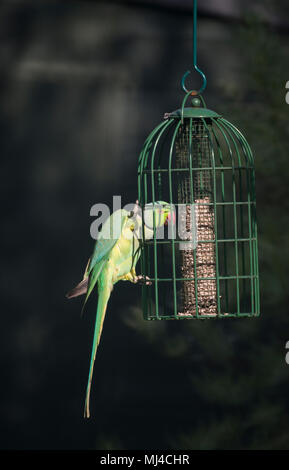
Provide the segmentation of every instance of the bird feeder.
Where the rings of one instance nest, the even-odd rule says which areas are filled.
[[[141,274],[150,279],[150,283],[144,283],[142,287],[142,299],[144,318],[148,320],[177,319],[200,319],[222,317],[254,317],[259,315],[259,287],[254,162],[249,144],[239,130],[221,115],[207,108],[201,93],[206,85],[205,76],[197,66],[194,53],[194,68],[203,75],[203,87],[197,92],[186,90],[185,79],[189,71],[183,76],[182,85],[186,94],[180,109],[164,115],[164,119],[149,135],[140,154],[138,168],[138,199],[142,210],[149,202],[157,205],[157,201],[167,201],[176,212],[175,226],[170,237],[159,238],[155,229],[153,238],[141,241]],[[196,10],[194,18],[196,32]],[[179,229],[182,225],[181,235]]]

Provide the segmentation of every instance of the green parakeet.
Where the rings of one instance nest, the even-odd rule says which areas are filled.
[[[154,204],[147,204],[143,213],[137,201],[133,211],[129,212],[123,209],[114,212],[104,223],[96,241],[93,253],[86,267],[83,279],[76,287],[66,294],[67,298],[71,298],[86,294],[84,306],[97,282],[98,285],[98,301],[92,349],[85,403],[84,416],[88,418],[90,414],[89,406],[91,385],[95,358],[101,335],[108,302],[114,284],[121,280],[126,280],[135,283],[144,279],[136,274],[135,267],[140,255],[140,247],[139,240],[144,236],[145,240],[153,238],[154,231],[166,224],[171,219],[171,205],[160,200]]]

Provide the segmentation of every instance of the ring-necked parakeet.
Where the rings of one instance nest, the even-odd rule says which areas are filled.
[[[96,241],[93,253],[87,264],[83,279],[76,287],[66,294],[67,298],[71,298],[86,294],[84,306],[97,282],[98,285],[98,301],[94,334],[87,388],[86,393],[84,416],[88,418],[90,414],[89,408],[90,392],[95,358],[101,335],[108,301],[114,284],[121,280],[125,280],[135,283],[142,280],[142,276],[136,276],[135,267],[140,255],[140,247],[139,240],[144,235],[145,240],[153,238],[154,231],[161,227],[170,220],[171,211],[171,207],[167,202],[159,201],[154,204],[146,204],[143,218],[142,211],[137,202],[133,211],[129,212],[123,209],[114,212],[104,223]],[[142,227],[143,221],[144,217],[144,227]]]

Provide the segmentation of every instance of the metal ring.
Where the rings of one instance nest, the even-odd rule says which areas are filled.
[[[194,65],[195,70],[202,76],[203,82],[203,83],[201,87],[196,93],[198,95],[202,93],[205,89],[206,88],[207,80],[205,74],[199,69],[197,65]],[[191,72],[189,69],[188,71],[186,71],[182,78],[181,83],[182,88],[185,93],[188,93],[189,91],[185,85],[185,81],[187,77]]]

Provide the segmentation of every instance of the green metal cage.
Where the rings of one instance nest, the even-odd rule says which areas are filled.
[[[165,119],[149,135],[140,154],[138,168],[138,199],[143,210],[146,204],[165,200],[176,209],[176,228],[182,223],[186,230],[187,238],[181,237],[176,229],[174,236],[157,237],[155,227],[153,238],[141,241],[141,274],[150,278],[150,284],[142,286],[142,299],[144,318],[148,320],[177,319],[198,319],[222,317],[254,317],[260,314],[255,185],[254,162],[251,150],[245,138],[237,128],[222,116],[206,108],[199,98],[194,98],[192,107],[184,107],[184,101],[181,109],[165,115]]]

